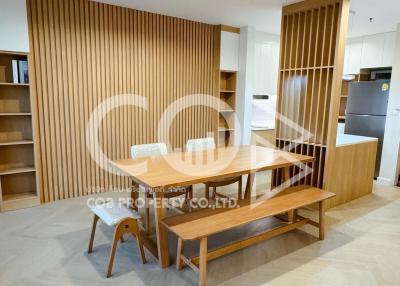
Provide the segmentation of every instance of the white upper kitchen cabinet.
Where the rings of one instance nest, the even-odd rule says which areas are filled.
[[[385,33],[367,36],[364,37],[363,42],[362,53],[361,68],[369,68],[390,67],[393,65],[394,59],[394,53],[396,37],[396,33],[393,32],[389,33]]]
[[[383,52],[382,67],[389,67],[393,66],[395,57],[396,34],[396,32],[392,32],[390,33],[386,33],[385,35],[385,39]]]
[[[238,71],[239,59],[239,42],[240,34],[236,33],[221,31],[221,47],[220,68],[221,70]]]
[[[348,39],[346,48],[345,57],[344,74],[357,74],[360,72],[361,64],[362,53],[363,43],[363,38],[354,38],[349,40]]]
[[[372,35],[364,37],[363,44],[362,53],[361,68],[373,68],[382,67],[383,52],[384,48],[385,38],[385,34],[375,34],[377,35]]]

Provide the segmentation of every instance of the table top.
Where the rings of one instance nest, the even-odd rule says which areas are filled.
[[[313,157],[306,156],[258,146],[233,146],[235,147],[219,148],[209,150],[194,152],[187,152],[171,153],[161,156],[119,160],[111,161],[111,166],[123,175],[128,176],[136,182],[147,187],[154,188],[165,188],[181,186],[186,186],[242,175],[248,174],[252,172],[270,170],[287,167],[299,163],[305,163],[313,161]]]

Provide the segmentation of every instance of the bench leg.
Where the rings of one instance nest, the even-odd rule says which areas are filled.
[[[204,286],[206,285],[207,271],[207,256],[208,252],[207,241],[207,237],[205,237],[200,239],[200,246],[199,265],[199,286]]]
[[[181,270],[183,266],[182,260],[181,257],[182,253],[183,255],[184,249],[184,241],[180,238],[178,238],[177,254],[176,261],[176,268],[179,270]]]
[[[319,202],[319,238],[320,240],[324,240],[325,236],[325,228],[324,230],[325,224],[325,218],[324,205],[324,201],[320,201],[322,202]]]
[[[97,223],[99,219],[100,218],[96,215],[94,215],[93,220],[92,226],[91,235],[88,248],[88,252],[89,254],[92,253],[93,245],[95,234]]]

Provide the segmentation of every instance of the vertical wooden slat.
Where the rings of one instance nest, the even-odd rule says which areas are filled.
[[[37,47],[33,39],[33,37],[29,37],[29,46],[32,53],[28,55],[28,59],[30,80],[30,84],[31,88],[30,90],[32,117],[32,125],[33,135],[36,137],[40,135],[39,114],[37,92],[37,80],[35,76],[36,59],[33,53],[33,51],[37,49]],[[43,203],[44,201],[44,194],[43,173],[42,169],[40,165],[42,165],[41,147],[37,142],[34,146],[35,159],[36,175],[36,189],[40,198],[40,202]],[[33,36],[33,23],[34,11],[32,11],[32,3],[28,2],[27,5],[27,12],[29,24],[29,33]],[[2,201],[1,178],[0,179],[0,203]]]

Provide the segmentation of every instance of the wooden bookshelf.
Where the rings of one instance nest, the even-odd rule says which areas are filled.
[[[37,177],[35,165],[35,146],[32,119],[32,115],[30,89],[29,83],[14,83],[13,80],[12,60],[23,60],[28,61],[28,54],[16,52],[4,52],[0,51],[0,158],[0,211],[8,211],[35,206],[40,204],[40,198],[38,190]]]
[[[235,130],[236,104],[236,97],[237,75],[237,71],[232,71],[220,70],[220,77],[219,92],[220,100],[218,126],[218,146],[222,147],[225,146],[230,146],[234,144]]]

